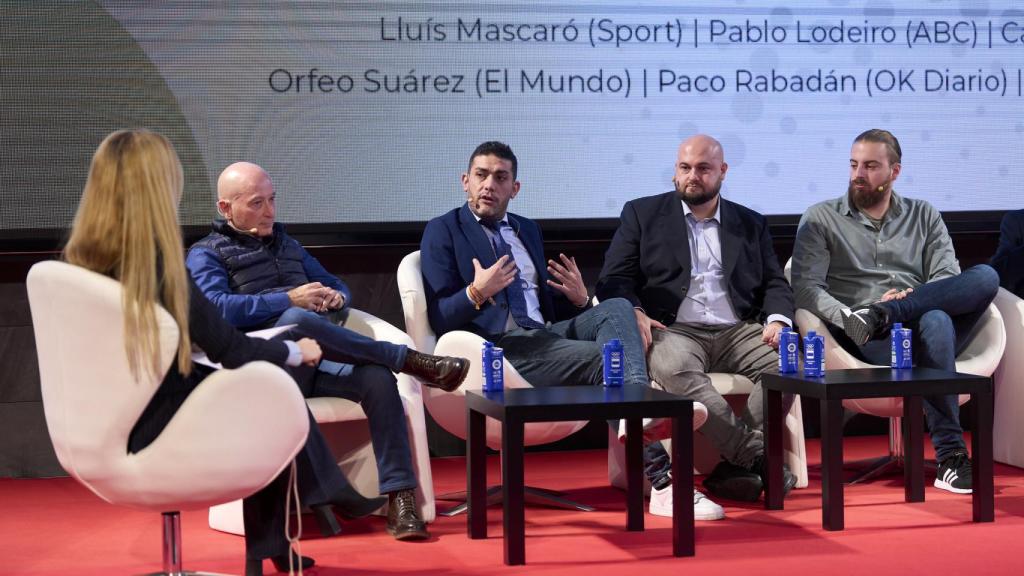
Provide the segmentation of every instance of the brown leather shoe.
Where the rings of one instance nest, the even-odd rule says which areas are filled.
[[[387,531],[397,540],[421,540],[429,538],[429,533],[426,528],[425,522],[420,518],[414,490],[407,489],[394,492],[389,494],[389,502],[386,527]]]
[[[468,360],[464,358],[432,355],[421,353],[409,348],[401,372],[409,374],[418,378],[427,386],[438,388],[451,393],[460,386],[468,372],[470,364]]]

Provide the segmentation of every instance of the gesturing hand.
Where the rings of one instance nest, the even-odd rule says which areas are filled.
[[[546,280],[548,285],[564,294],[575,306],[580,307],[584,306],[588,299],[588,292],[574,258],[570,258],[560,252],[559,256],[560,262],[553,260],[548,260],[548,273],[559,281]]]
[[[481,295],[485,299],[489,298],[502,291],[516,278],[516,265],[507,255],[503,255],[491,266],[485,269],[481,265],[478,259],[473,258],[474,272],[474,278],[472,285]]]

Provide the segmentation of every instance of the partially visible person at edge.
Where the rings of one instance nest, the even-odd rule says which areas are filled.
[[[1006,212],[1001,222],[999,243],[996,254],[992,258],[990,264],[998,273],[1000,278],[1000,285],[1020,298],[1024,298],[1024,210],[1015,210]]]

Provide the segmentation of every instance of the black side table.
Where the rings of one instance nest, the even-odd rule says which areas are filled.
[[[841,531],[844,527],[842,467],[842,400],[852,398],[903,397],[903,436],[905,460],[905,501],[924,502],[922,396],[971,394],[972,434],[972,491],[973,521],[990,522],[994,520],[993,454],[992,442],[993,396],[991,378],[927,368],[896,370],[888,368],[829,370],[823,378],[805,377],[801,374],[764,374],[762,378],[765,406],[765,450],[768,469],[765,488],[767,509],[782,509],[782,392],[793,393],[820,400],[821,418],[823,529]]]
[[[504,560],[507,565],[525,564],[524,455],[524,424],[530,422],[625,419],[627,431],[626,453],[627,467],[627,531],[642,531],[644,527],[642,460],[642,418],[672,418],[673,534],[673,556],[694,556],[694,521],[691,495],[693,491],[693,440],[692,436],[693,404],[691,400],[650,388],[633,386],[611,387],[576,386],[572,387],[520,388],[491,392],[467,391],[467,471],[468,507],[467,532],[471,539],[487,538],[486,499],[486,441],[485,418],[489,416],[502,422],[502,446],[501,453],[503,504]]]

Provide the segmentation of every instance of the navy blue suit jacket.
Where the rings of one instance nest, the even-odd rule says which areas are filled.
[[[998,249],[991,261],[991,265],[999,273],[1001,286],[1014,293],[1018,296],[1024,298],[1024,210],[1008,211],[1002,219]]]
[[[687,220],[677,193],[673,192],[628,201],[622,211],[619,227],[607,252],[596,294],[600,300],[622,297],[643,308],[649,317],[667,325],[674,322],[680,304],[688,291],[692,270]],[[741,320],[763,321],[770,314],[780,314],[792,320],[794,316],[793,293],[780,267],[764,217],[757,212],[720,198],[721,229],[720,236],[724,272],[731,304]]]
[[[430,325],[438,336],[453,330],[467,330],[490,340],[504,332],[508,315],[507,289],[493,296],[495,304],[484,303],[478,311],[466,295],[466,288],[474,279],[475,271],[472,261],[475,257],[485,269],[496,263],[494,250],[486,234],[465,203],[464,205],[428,222],[421,241],[421,264]],[[545,321],[552,322],[572,317],[584,309],[575,307],[561,293],[547,286],[548,275],[540,227],[531,220],[508,212],[505,217],[529,253],[538,275],[540,309]]]

